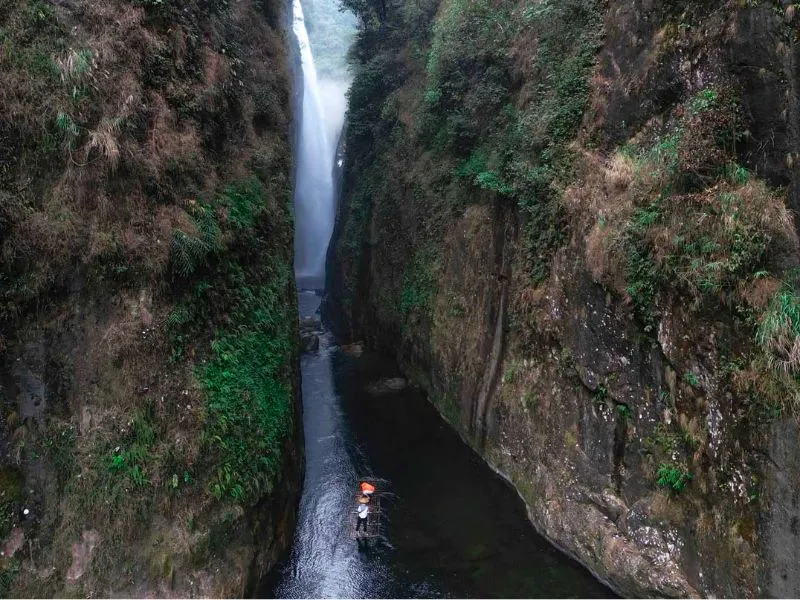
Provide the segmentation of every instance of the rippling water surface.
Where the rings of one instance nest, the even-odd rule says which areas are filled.
[[[277,569],[262,595],[291,598],[308,597],[358,598],[363,597],[573,597],[594,598],[614,596],[584,569],[539,537],[527,520],[524,507],[519,497],[470,450],[419,394],[411,390],[378,394],[367,391],[371,383],[399,375],[392,364],[374,357],[353,358],[340,351],[331,336],[325,335],[319,353],[302,357],[306,471],[297,529],[291,553]],[[350,536],[356,484],[362,475],[386,479],[383,488],[381,530],[384,537],[362,545]],[[320,302],[314,293],[300,293],[301,315],[313,315]]]

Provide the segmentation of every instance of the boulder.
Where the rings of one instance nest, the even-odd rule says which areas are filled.
[[[321,333],[323,329],[321,321],[313,317],[306,317],[302,319],[301,318],[299,328],[301,333]]]
[[[341,346],[340,349],[343,353],[350,356],[359,357],[363,354],[363,342],[357,342],[355,343]]]
[[[300,340],[300,344],[302,352],[314,352],[318,351],[319,347],[319,337],[316,333],[305,332],[301,333]]]
[[[366,386],[366,390],[371,394],[378,395],[401,391],[407,387],[407,382],[404,378],[398,377],[396,378],[389,378],[374,382]]]

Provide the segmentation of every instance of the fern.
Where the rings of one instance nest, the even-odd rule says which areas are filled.
[[[214,211],[209,207],[201,205],[193,219],[198,232],[196,235],[189,234],[180,229],[174,229],[171,247],[171,256],[175,270],[182,276],[187,277],[196,271],[198,267],[205,263],[209,255],[218,252],[222,249],[221,239],[222,233]]]

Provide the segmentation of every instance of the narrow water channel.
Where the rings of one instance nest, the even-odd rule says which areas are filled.
[[[302,360],[306,469],[299,519],[291,554],[276,569],[263,594],[282,598],[317,597],[357,598],[364,597],[573,597],[596,598],[613,596],[583,568],[539,537],[526,518],[524,506],[518,496],[467,447],[420,394],[410,389],[377,393],[373,384],[399,375],[391,363],[367,354],[357,357],[346,354],[327,333],[317,354],[306,354]],[[355,508],[353,492],[362,475],[385,479],[380,538],[364,545],[351,537],[351,515]],[[320,301],[312,291],[300,293],[301,315],[313,315]]]
[[[328,333],[321,335],[319,351],[301,357],[306,468],[298,522],[290,555],[275,570],[257,595],[288,598],[435,597],[608,597],[611,593],[580,566],[552,547],[531,528],[521,499],[468,448],[421,395],[410,389],[376,389],[375,383],[400,376],[393,364],[376,356],[347,354]],[[299,286],[318,287],[324,279],[324,258],[332,230],[335,199],[333,169],[336,144],[344,114],[344,92],[347,86],[342,46],[332,42],[356,26],[338,13],[338,0],[292,0],[293,28],[302,65],[298,77],[303,88],[295,180],[295,273]],[[366,541],[354,539],[355,492],[362,477],[380,478],[380,534]],[[321,299],[312,291],[299,292],[300,317],[316,316]],[[318,47],[339,48],[323,55],[327,67],[318,76],[309,29],[316,32]],[[303,9],[308,9],[309,30]]]

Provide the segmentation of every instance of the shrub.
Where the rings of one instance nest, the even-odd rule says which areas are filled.
[[[692,478],[691,473],[682,466],[674,463],[662,463],[659,467],[657,473],[657,484],[661,487],[665,487],[673,491],[678,492],[682,491],[688,485]]]
[[[227,218],[234,229],[240,229],[252,228],[256,223],[258,218],[264,211],[266,207],[265,203],[264,188],[260,181],[255,177],[236,183],[225,188],[221,196],[218,200],[219,204],[227,209]]]
[[[215,497],[248,502],[271,490],[274,478],[280,471],[281,445],[291,431],[292,419],[291,367],[286,360],[292,355],[294,318],[284,299],[285,290],[290,287],[291,273],[287,265],[276,266],[269,282],[257,288],[241,285],[231,286],[243,273],[234,274],[230,287],[236,290],[234,301],[234,319],[239,325],[235,330],[219,332],[212,343],[212,357],[208,364],[198,369],[198,377],[209,396],[204,439],[216,456],[217,467],[210,486]]]
[[[192,220],[195,227],[195,231],[188,233],[180,229],[174,230],[171,246],[171,260],[174,270],[182,276],[187,277],[196,271],[207,259],[212,254],[217,252],[222,248],[221,243],[222,234],[215,211],[211,206],[199,204],[195,207]]]
[[[401,300],[401,312],[406,316],[415,315],[430,315],[432,301],[435,290],[436,274],[438,270],[437,254],[431,249],[421,249],[415,255],[411,263],[407,268],[404,276]]]
[[[767,267],[769,259],[795,243],[792,220],[782,200],[761,182],[752,180],[748,171],[730,160],[739,120],[737,102],[727,91],[705,89],[676,110],[676,116],[661,133],[645,132],[639,138],[652,140],[644,148],[628,147],[623,150],[634,159],[635,171],[630,193],[640,204],[625,223],[620,248],[626,267],[626,290],[645,329],[650,332],[655,324],[658,295],[663,289],[676,287],[693,299],[695,309],[704,301],[717,301],[733,307],[740,300],[744,282]]]
[[[756,341],[764,350],[769,358],[771,365],[789,374],[796,375],[800,372],[800,298],[794,285],[790,282],[785,282],[772,299],[766,312],[762,317],[756,333]]]

